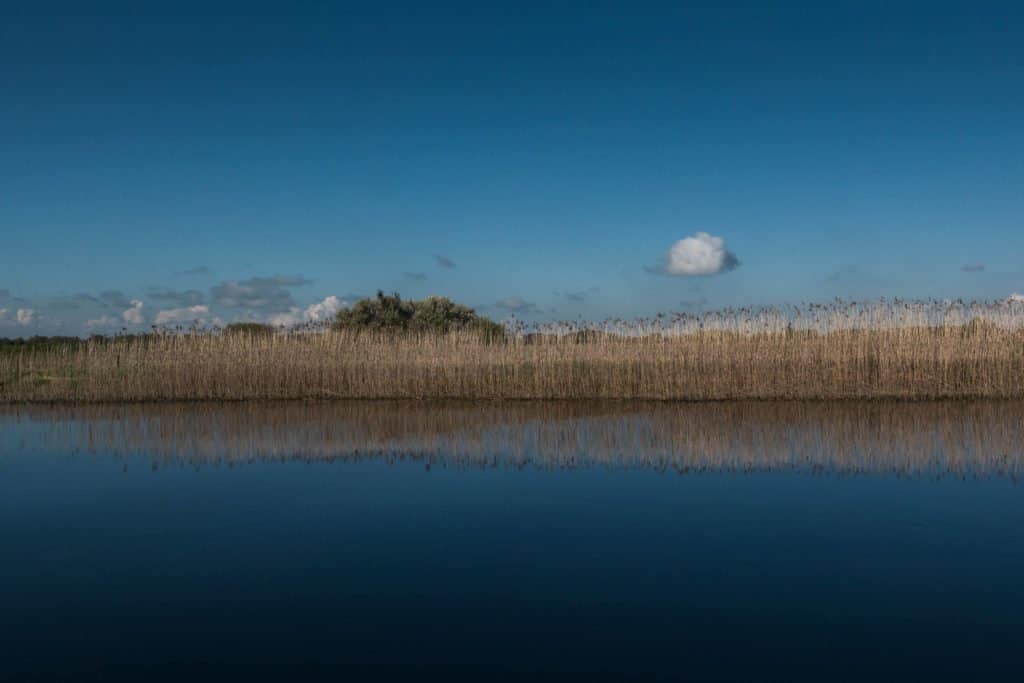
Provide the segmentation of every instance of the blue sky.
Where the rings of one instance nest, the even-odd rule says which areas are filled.
[[[0,336],[149,326],[163,310],[165,320],[308,317],[312,304],[385,289],[411,297],[445,294],[500,318],[513,310],[532,318],[635,316],[662,310],[884,296],[1001,298],[1024,290],[1024,9],[1020,2],[680,3],[244,3],[32,2],[0,6]],[[691,274],[665,260],[673,244],[705,232],[739,263],[714,274]]]

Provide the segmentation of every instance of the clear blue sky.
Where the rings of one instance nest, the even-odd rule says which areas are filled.
[[[499,317],[516,308],[527,318],[630,316],[671,309],[886,296],[1000,298],[1024,289],[1024,2],[595,3],[169,3],[0,2],[0,234],[0,335],[63,331],[79,334],[88,319],[148,326],[160,310],[200,306],[224,320],[296,313],[327,297],[397,290],[407,296],[445,294]],[[665,256],[672,245],[701,231],[720,238],[740,265],[712,275],[672,274]]]

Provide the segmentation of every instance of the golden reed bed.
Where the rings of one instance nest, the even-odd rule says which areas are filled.
[[[793,402],[779,401],[695,403],[580,401],[547,402],[293,401],[265,402],[37,406],[27,405],[0,407],[0,436],[18,439],[17,453],[72,453],[142,459],[152,467],[194,467],[297,460],[308,462],[411,461],[430,467],[564,469],[593,467],[638,468],[685,473],[791,471],[837,474],[878,474],[932,478],[1007,478],[1016,482],[1024,472],[1024,401],[923,402]]]
[[[976,322],[967,325],[881,329],[731,331],[710,329],[682,334],[621,335],[596,332],[525,336],[489,343],[471,334],[426,336],[331,332],[261,336],[201,334],[165,334],[144,339],[89,343],[73,348],[0,353],[0,402],[68,402],[348,398],[491,399],[645,399],[668,400],[898,398],[909,399],[1024,397],[1024,330]]]

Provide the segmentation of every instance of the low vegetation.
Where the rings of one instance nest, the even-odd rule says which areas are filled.
[[[479,334],[485,341],[493,341],[504,337],[504,328],[490,319],[479,315],[472,309],[444,297],[434,296],[419,300],[402,300],[398,294],[386,295],[379,290],[376,297],[360,300],[350,308],[339,311],[332,329],[347,332],[387,332],[398,333],[443,334],[454,332],[470,332]]]
[[[136,401],[352,398],[579,399],[591,398],[680,400],[998,397],[1024,397],[1024,306],[1001,303],[971,304],[941,302],[811,305],[804,308],[724,311],[698,316],[659,316],[629,323],[617,319],[594,324],[558,323],[537,327],[510,325],[500,333],[491,331],[494,324],[447,300],[408,302],[382,294],[341,313],[332,329],[250,334],[195,332],[26,346],[0,354],[0,401]]]

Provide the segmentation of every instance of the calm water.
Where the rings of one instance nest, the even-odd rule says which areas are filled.
[[[1024,403],[858,404],[441,404],[375,403],[116,406],[77,408],[0,408],[0,678],[15,680],[295,679],[365,680],[446,674],[444,679],[710,679],[1021,678],[1024,604]]]

